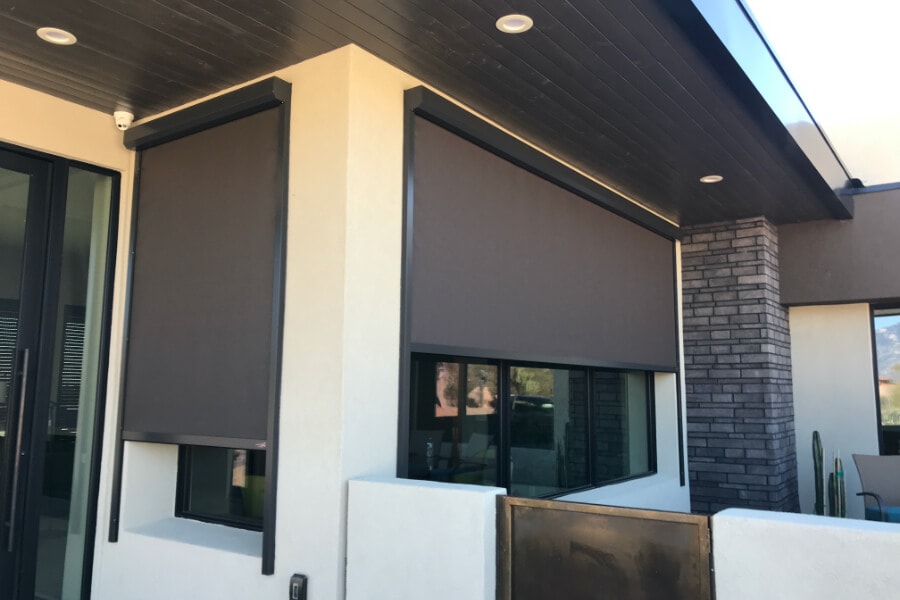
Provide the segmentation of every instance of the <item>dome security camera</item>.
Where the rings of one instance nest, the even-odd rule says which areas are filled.
[[[131,125],[134,119],[133,113],[123,110],[116,110],[113,114],[115,120],[116,126],[119,130],[124,131],[128,129]]]

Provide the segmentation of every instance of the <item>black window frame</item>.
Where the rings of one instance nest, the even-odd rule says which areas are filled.
[[[406,424],[399,447],[409,448],[413,427],[410,415],[413,398],[412,379],[415,375],[412,366],[418,360],[467,364],[494,364],[498,370],[498,402],[496,414],[498,421],[498,430],[496,444],[497,480],[494,485],[506,489],[508,495],[512,495],[511,490],[511,440],[512,415],[510,387],[510,372],[512,367],[554,369],[584,372],[586,377],[586,402],[587,406],[586,423],[587,438],[586,443],[588,484],[536,497],[544,499],[551,499],[655,475],[658,471],[657,463],[655,393],[655,371],[645,369],[604,367],[591,365],[509,359],[488,358],[466,354],[414,351],[409,354],[409,378],[402,383],[404,395],[407,400],[402,406],[401,422]],[[645,399],[647,415],[647,436],[648,470],[642,472],[621,477],[601,480],[597,477],[596,468],[597,452],[594,427],[594,376],[596,372],[628,373],[641,372],[645,380]],[[401,478],[421,480],[417,477],[410,477],[409,452],[398,455],[397,476]],[[453,418],[465,418],[464,414]]]
[[[178,450],[178,460],[175,507],[174,514],[176,518],[185,518],[208,523],[220,524],[231,527],[253,531],[263,532],[264,518],[254,519],[233,517],[202,512],[192,509],[191,497],[194,449],[201,447],[196,445],[179,445]],[[212,447],[216,449],[235,451],[235,450],[243,450],[247,452],[262,452],[268,460],[268,453],[264,450],[257,450],[238,448]]]
[[[882,417],[879,360],[876,337],[877,331],[875,324],[875,319],[881,317],[900,316],[900,305],[893,304],[877,305],[869,304],[869,319],[872,356],[873,378],[877,432],[877,438],[880,455],[895,455],[900,454],[900,425],[885,424]]]

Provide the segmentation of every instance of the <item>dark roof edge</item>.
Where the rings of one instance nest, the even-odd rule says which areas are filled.
[[[854,196],[865,194],[889,191],[896,190],[900,190],[900,182],[894,182],[869,186],[862,185],[849,187],[838,191],[838,193],[841,197]]]
[[[845,202],[846,198],[832,189],[747,75],[738,62],[694,3],[689,0],[674,2],[670,0],[655,0],[658,5],[684,33],[686,39],[695,46],[702,57],[732,92],[737,103],[745,108],[763,133],[781,152],[786,161],[834,218],[848,219],[853,217],[852,203]]]

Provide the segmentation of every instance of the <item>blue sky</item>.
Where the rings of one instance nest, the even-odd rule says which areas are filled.
[[[877,317],[875,323],[877,329],[889,327],[894,325],[900,322],[900,315],[891,315],[893,316]]]

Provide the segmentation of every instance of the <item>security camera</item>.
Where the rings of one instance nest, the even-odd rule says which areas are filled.
[[[125,131],[130,127],[134,119],[134,116],[130,111],[118,110],[113,113],[116,125],[119,130]]]

